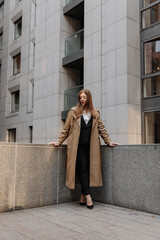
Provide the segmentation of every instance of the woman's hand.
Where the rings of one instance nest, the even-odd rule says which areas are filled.
[[[119,145],[118,143],[114,142],[110,142],[109,145],[111,147],[113,147]]]
[[[52,146],[57,147],[61,145],[57,142],[50,142],[49,145],[54,145]]]

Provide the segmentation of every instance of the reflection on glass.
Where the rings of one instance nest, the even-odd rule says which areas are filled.
[[[143,81],[143,96],[146,97],[158,95],[160,95],[160,76],[156,76],[151,78],[145,79]]]
[[[160,4],[156,4],[158,5],[155,5],[152,7],[142,12],[142,28],[148,27],[149,26],[160,21]]]
[[[160,40],[156,40],[154,41],[145,43],[144,46],[144,58],[145,70],[145,74],[149,74],[153,73],[158,72],[160,71]]]
[[[158,112],[149,112],[144,114],[144,127],[145,125],[144,132],[144,143],[149,144],[160,143],[160,111],[156,111]]]
[[[158,0],[143,0],[143,7],[146,7],[151,4],[157,1]]]
[[[81,49],[83,49],[84,45],[84,31],[83,29],[75,33],[71,36],[66,39],[65,42],[65,54],[66,56],[76,52],[80,50]]]
[[[72,108],[73,106],[77,105],[78,98],[78,94],[79,92],[83,87],[83,85],[79,85],[81,86],[78,86],[65,90],[64,95],[64,110],[68,110]]]

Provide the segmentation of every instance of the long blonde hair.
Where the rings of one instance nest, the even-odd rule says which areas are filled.
[[[88,111],[93,115],[91,116],[96,117],[96,112],[93,106],[92,97],[91,92],[87,89],[83,89],[79,92],[78,97],[78,103],[76,107],[75,112],[76,118],[78,118],[83,114],[84,108],[87,112]],[[80,96],[82,93],[86,94],[87,98],[86,102],[84,106],[81,105],[80,100]]]

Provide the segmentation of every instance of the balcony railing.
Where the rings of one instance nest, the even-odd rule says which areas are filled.
[[[78,86],[65,90],[64,95],[64,111],[66,111],[70,109],[74,106],[77,105],[78,94],[79,92],[83,87],[83,85],[79,85],[81,86]]]
[[[70,3],[70,2],[74,0],[66,0],[66,5]]]
[[[79,50],[84,48],[84,29],[81,30],[75,33],[69,37],[65,40],[65,56],[67,56],[74,53],[78,52]]]

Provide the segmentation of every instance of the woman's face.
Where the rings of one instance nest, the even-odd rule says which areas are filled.
[[[80,102],[83,107],[86,103],[87,99],[87,95],[85,93],[81,93],[80,96]]]

